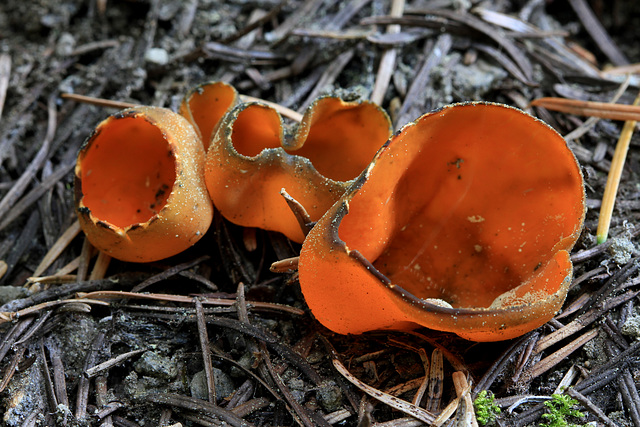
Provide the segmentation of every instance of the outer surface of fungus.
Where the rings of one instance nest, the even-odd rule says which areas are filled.
[[[312,220],[318,219],[339,197],[369,163],[377,151],[390,135],[390,123],[386,113],[374,104],[367,102],[345,102],[338,98],[326,97],[317,100],[310,106],[293,136],[286,138],[281,117],[273,108],[257,103],[241,104],[226,115],[218,126],[209,126],[217,129],[207,153],[205,171],[206,184],[214,204],[227,219],[236,224],[281,232],[296,242],[302,242],[304,236],[297,221],[280,192],[283,188],[306,208]]]
[[[204,150],[195,129],[181,116],[166,109],[151,107],[137,107],[122,111],[104,120],[87,140],[79,152],[75,172],[76,207],[80,224],[90,242],[99,249],[118,259],[136,262],[148,262],[168,257],[187,249],[203,236],[211,223],[213,210],[203,179]]]
[[[516,109],[497,104],[470,103],[452,105],[426,115],[406,126],[386,144],[348,192],[318,221],[303,244],[299,265],[300,282],[306,301],[317,319],[330,329],[340,333],[359,333],[376,329],[404,329],[422,326],[455,333],[465,338],[478,341],[504,340],[524,334],[550,320],[563,303],[572,275],[569,253],[581,231],[585,210],[583,181],[579,166],[563,139],[547,125]]]

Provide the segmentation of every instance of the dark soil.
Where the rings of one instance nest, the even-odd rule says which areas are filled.
[[[583,233],[573,252],[574,282],[560,317],[516,340],[477,344],[437,331],[371,333],[360,336],[339,336],[325,329],[308,313],[294,273],[276,274],[268,270],[272,262],[297,255],[300,248],[277,233],[242,229],[217,216],[209,233],[192,249],[162,262],[140,265],[112,260],[104,277],[91,278],[90,249],[80,232],[40,276],[51,276],[77,258],[80,266],[61,277],[38,283],[30,279],[51,247],[74,224],[73,171],[76,153],[95,125],[117,110],[61,97],[63,92],[176,110],[184,93],[199,83],[218,79],[233,84],[240,93],[270,101],[301,112],[319,95],[329,93],[370,98],[384,51],[393,46],[399,53],[381,103],[398,128],[426,112],[453,102],[473,100],[495,101],[525,109],[566,135],[583,124],[584,118],[528,106],[534,98],[553,96],[608,102],[626,78],[623,74],[600,74],[597,70],[640,62],[640,2],[590,0],[589,4],[610,37],[608,45],[576,12],[588,2],[493,0],[483,1],[407,0],[404,16],[423,19],[422,25],[406,19],[396,37],[385,35],[386,21],[375,17],[389,14],[391,1],[168,0],[4,0],[0,5],[0,270],[0,408],[3,425],[268,425],[415,426],[421,422],[354,387],[332,364],[333,351],[352,374],[368,385],[412,402],[426,374],[434,385],[417,404],[438,414],[456,397],[451,374],[465,371],[474,397],[483,389],[493,393],[502,409],[496,425],[541,425],[546,408],[542,403],[554,393],[568,393],[579,400],[584,417],[568,420],[577,424],[640,426],[640,328],[637,229],[640,205],[638,136],[633,137],[618,195],[608,242],[596,246],[595,235],[600,204],[612,155],[623,124],[601,119],[583,135],[569,141],[584,171],[588,209]],[[147,293],[221,298],[218,305],[119,298],[104,305],[57,301],[73,299],[77,292],[130,291],[142,284]],[[505,29],[482,10],[493,10],[522,20],[547,33],[519,28]],[[637,67],[618,103],[631,104],[638,91],[640,72]],[[443,369],[425,374],[424,360],[435,362],[444,353]],[[568,327],[573,333],[546,347],[553,332]],[[215,376],[215,401],[208,399],[206,371]],[[463,425],[464,403],[446,425]],[[250,301],[282,304],[285,308],[261,307]],[[208,342],[210,360],[202,353],[201,340]],[[125,355],[110,366],[99,365]]]

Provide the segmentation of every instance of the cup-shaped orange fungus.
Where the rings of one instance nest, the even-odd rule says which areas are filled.
[[[215,129],[206,157],[205,170],[206,185],[214,204],[224,217],[238,225],[281,232],[293,241],[302,242],[305,237],[298,222],[281,194],[283,188],[306,209],[312,221],[319,219],[358,177],[390,135],[391,129],[389,118],[381,108],[367,101],[347,102],[337,97],[322,97],[315,101],[306,111],[301,122],[292,134],[286,136],[281,116],[275,109],[260,103],[247,103],[238,105],[226,114],[218,125],[212,124],[212,117],[194,110],[195,104],[190,102],[191,114],[199,124],[198,117],[203,117],[204,126],[198,125],[202,129]]]
[[[185,118],[169,110],[155,107],[135,107],[115,114],[101,122],[80,150],[75,170],[76,209],[81,226],[90,242],[100,250],[117,259],[135,262],[149,262],[172,256],[190,247],[205,234],[212,220],[213,208],[204,183],[204,151],[197,133]]]
[[[315,317],[328,328],[339,333],[358,333],[378,329],[409,329],[421,326],[455,333],[464,338],[476,341],[499,341],[519,336],[544,324],[562,307],[572,275],[569,253],[581,231],[585,210],[584,184],[579,165],[561,136],[544,123],[517,109],[497,104],[466,103],[448,106],[423,116],[393,136],[349,190],[315,225],[303,243],[299,263],[299,279],[304,296]]]
[[[179,113],[186,118],[195,128],[201,138],[206,153],[213,137],[222,118],[238,101],[238,94],[234,87],[223,82],[214,82],[216,81],[202,84],[189,91],[185,96],[182,101],[179,109]]]

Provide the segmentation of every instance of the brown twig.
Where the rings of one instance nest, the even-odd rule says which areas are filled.
[[[47,269],[60,255],[70,243],[80,232],[80,223],[76,220],[59,238],[43,258],[33,274],[35,278],[43,274]]]
[[[617,104],[613,104],[602,102],[589,101],[550,97],[544,97],[532,100],[530,105],[570,114],[586,116],[592,116],[606,119],[626,121],[633,120],[640,120],[640,106]]]
[[[48,103],[48,121],[46,135],[39,150],[31,162],[4,197],[0,201],[0,218],[4,218],[6,214],[28,186],[38,170],[41,168],[49,153],[49,149],[55,135],[57,125],[56,96],[50,96]]]
[[[604,412],[589,399],[585,396],[576,390],[572,386],[566,389],[565,393],[575,399],[587,410],[599,419],[602,423],[608,427],[617,427],[617,424],[610,419]]]
[[[585,0],[569,0],[569,3],[576,13],[582,22],[585,29],[591,36],[594,41],[606,56],[616,65],[627,65],[629,62],[625,55],[617,46],[606,31],[588,4]]]
[[[141,292],[148,287],[156,283],[167,279],[183,271],[194,267],[201,263],[210,259],[210,255],[203,255],[194,260],[185,262],[166,269],[162,272],[150,277],[132,288],[130,292]]]
[[[119,355],[113,358],[99,364],[91,367],[85,370],[84,373],[88,378],[92,378],[133,357],[146,351],[146,349],[139,349],[124,353]]]
[[[81,293],[78,294],[79,301],[84,301],[85,298],[96,299],[145,299],[161,301],[170,301],[188,304],[193,302],[192,297],[187,296],[151,293],[152,294],[120,291],[95,291],[97,292]],[[305,314],[304,310],[280,304],[260,302],[258,301],[248,301],[248,305],[253,308],[266,309],[285,312],[290,314],[301,315]],[[235,299],[215,298],[201,297],[200,301],[205,305],[233,306],[235,303]]]
[[[533,379],[541,375],[554,367],[569,355],[580,348],[598,335],[598,330],[594,329],[582,335],[549,356],[543,359],[526,371],[523,375],[528,379]]]
[[[209,341],[207,329],[202,302],[197,298],[193,299],[195,307],[199,339],[202,353],[208,394],[208,400],[213,404],[217,404],[217,394],[214,380],[213,367],[211,361],[211,354],[209,346]]]
[[[6,95],[9,84],[11,72],[11,56],[5,53],[0,54],[0,117],[1,119],[6,97]]]
[[[396,65],[397,50],[394,48],[384,50],[379,65],[374,87],[371,96],[371,101],[379,105],[382,105],[383,100]],[[402,16],[405,4],[405,0],[392,0],[391,5],[390,16],[394,17],[398,17]],[[386,31],[389,34],[396,34],[400,32],[400,25],[388,25]]]

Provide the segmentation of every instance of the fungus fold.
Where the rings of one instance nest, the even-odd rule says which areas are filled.
[[[386,143],[352,186],[318,221],[303,243],[299,264],[300,284],[307,303],[318,320],[334,332],[355,334],[376,329],[409,329],[421,326],[455,333],[464,338],[477,341],[496,341],[516,337],[536,328],[552,318],[564,301],[573,274],[569,253],[581,231],[585,210],[584,185],[579,165],[561,136],[544,123],[519,110],[499,104],[483,103],[453,104],[423,116],[406,126]]]
[[[281,194],[282,188],[306,209],[312,220],[317,220],[342,194],[368,164],[382,144],[387,140],[391,132],[390,122],[385,112],[378,106],[367,101],[348,102],[336,97],[323,97],[316,100],[306,111],[301,122],[293,132],[288,132],[279,113],[271,107],[260,103],[244,103],[236,105],[235,89],[220,83],[209,83],[201,86],[186,97],[180,111],[200,129],[204,141],[210,139],[205,164],[205,181],[213,203],[225,218],[238,225],[281,232],[293,241],[302,242],[305,234]],[[208,108],[211,103],[225,108]]]
[[[75,202],[80,224],[90,242],[100,250],[117,259],[135,262],[149,262],[172,256],[190,247],[205,234],[212,220],[213,209],[204,182],[204,151],[198,135],[185,118],[169,110],[155,107],[135,107],[115,114],[100,123],[84,144],[78,155],[75,171]]]

